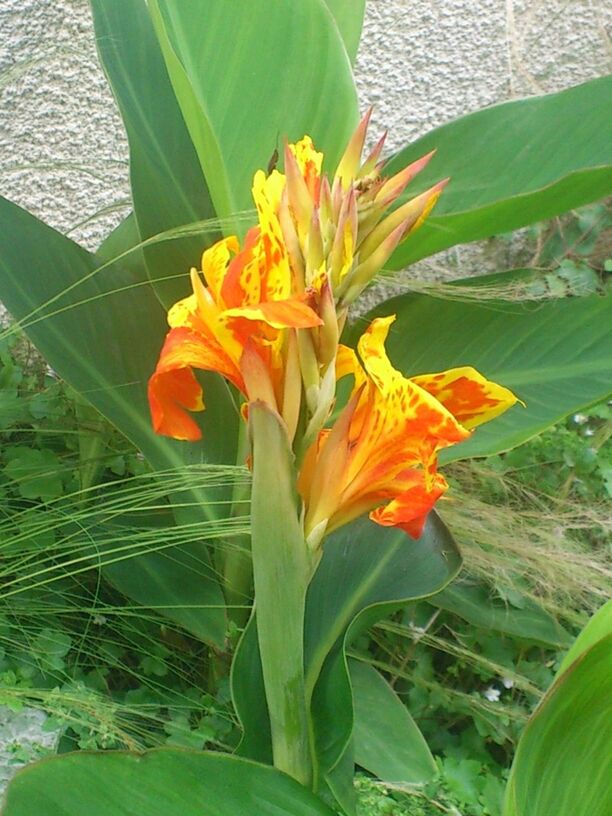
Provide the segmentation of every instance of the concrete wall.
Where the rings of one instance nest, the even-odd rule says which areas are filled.
[[[609,71],[610,42],[605,30],[612,28],[612,6],[598,0],[369,0],[363,41],[356,69],[362,107],[375,105],[374,129],[389,128],[389,148],[396,148],[438,124],[480,107],[517,96],[560,89]],[[129,195],[127,146],[119,117],[96,58],[88,0],[0,0],[0,192],[93,249],[127,209]]]

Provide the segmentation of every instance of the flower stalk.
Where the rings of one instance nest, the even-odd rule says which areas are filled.
[[[393,368],[384,347],[394,316],[372,320],[354,351],[339,342],[349,307],[375,277],[399,243],[418,228],[434,206],[447,181],[441,181],[414,198],[403,197],[407,184],[433,158],[431,153],[388,179],[381,172],[382,139],[363,163],[361,159],[369,113],[357,128],[332,179],[322,174],[322,157],[308,136],[284,149],[284,173],[256,171],[252,189],[259,219],[241,244],[235,236],[222,240],[203,253],[200,270],[191,271],[192,294],[172,307],[168,317],[170,329],[148,389],[155,431],[185,440],[199,439],[200,431],[189,412],[204,410],[204,396],[193,369],[214,370],[231,382],[245,398],[241,411],[248,424],[253,484],[251,498],[251,541],[257,634],[270,724],[274,765],[306,786],[316,786],[316,763],[310,724],[311,682],[306,689],[304,673],[304,628],[306,591],[323,550],[325,536],[367,512],[378,525],[398,527],[415,539],[421,536],[428,513],[449,485],[437,469],[439,451],[468,438],[474,427],[498,415],[517,401],[514,395],[468,366],[409,378]],[[229,557],[225,565],[228,600],[243,590],[248,570],[238,557]],[[338,379],[352,378],[352,394],[332,422]]]
[[[249,419],[252,443],[252,462],[253,476],[251,524],[256,617],[258,637],[271,730],[274,765],[306,786],[311,786],[313,776],[304,675],[304,621],[306,592],[312,573],[312,565],[298,515],[298,500],[293,473],[292,456],[281,418],[260,401],[250,404]]]

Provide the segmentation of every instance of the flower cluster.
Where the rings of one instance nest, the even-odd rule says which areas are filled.
[[[158,433],[185,440],[200,439],[200,428],[188,412],[203,410],[203,393],[192,369],[218,371],[246,397],[244,416],[251,401],[262,401],[282,418],[299,466],[298,489],[302,499],[305,537],[315,549],[327,533],[367,511],[376,523],[401,527],[414,537],[420,536],[427,513],[447,486],[437,469],[438,451],[468,437],[472,428],[504,411],[517,400],[512,393],[467,367],[407,379],[391,366],[383,345],[394,317],[374,320],[358,343],[358,354],[339,343],[348,308],[386,262],[398,243],[421,224],[439,197],[445,181],[389,211],[414,176],[431,159],[431,153],[389,178],[383,177],[380,159],[384,137],[363,163],[361,159],[369,115],[365,116],[354,134],[331,180],[321,171],[323,158],[307,136],[284,150],[284,172],[256,172],[252,187],[259,223],[248,232],[241,247],[236,237],[226,238],[203,252],[201,270],[191,269],[192,294],[169,309],[170,329],[148,387],[153,425]],[[337,379],[353,375],[353,393],[332,427],[326,427],[335,403]]]

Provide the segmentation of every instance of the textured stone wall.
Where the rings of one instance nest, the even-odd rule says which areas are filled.
[[[356,70],[362,107],[375,105],[374,128],[389,128],[389,148],[396,148],[430,128],[469,111],[516,96],[560,89],[609,71],[610,42],[605,29],[612,27],[612,6],[598,0],[369,0],[364,35]],[[128,191],[127,146],[118,114],[96,58],[88,0],[0,0],[0,192],[92,248],[127,209]]]

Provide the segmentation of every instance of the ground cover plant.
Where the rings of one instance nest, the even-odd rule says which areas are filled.
[[[609,396],[609,300],[605,277],[560,265],[553,270],[521,269],[455,284],[455,295],[401,294],[351,323],[348,309],[383,266],[390,271],[451,245],[510,230],[597,200],[611,190],[609,123],[604,113],[609,80],[599,80],[547,97],[509,103],[449,123],[382,163],[382,142],[362,159],[368,116],[359,120],[350,64],[359,40],[360,17],[340,2],[254,3],[240,11],[220,0],[192,3],[92,2],[100,56],[127,126],[134,211],[93,256],[6,200],[2,202],[1,300],[71,391],[50,382],[49,402],[70,431],[50,439],[43,398],[8,427],[15,439],[2,462],[10,563],[3,586],[9,645],[5,700],[38,702],[67,727],[60,748],[128,748],[128,752],[70,753],[24,771],[10,787],[5,812],[201,812],[202,802],[223,813],[354,813],[354,764],[387,783],[427,785],[440,769],[450,803],[494,813],[506,796],[506,813],[550,813],[551,788],[526,798],[552,749],[561,750],[574,729],[584,767],[597,768],[603,752],[585,737],[601,716],[586,688],[605,693],[609,617],[597,616],[525,730],[506,792],[491,767],[505,768],[518,734],[515,722],[553,677],[530,669],[532,649],[563,650],[606,590],[601,560],[577,550],[565,583],[545,596],[536,574],[519,578],[512,558],[522,519],[513,508],[478,525],[463,498],[467,481],[478,479],[494,494],[500,459],[485,472],[454,464],[445,480],[439,467],[474,456],[496,456]],[[431,699],[447,666],[432,654],[408,673],[409,658],[426,646],[469,663],[475,682],[495,676],[519,689],[519,715],[476,705],[475,689]],[[522,564],[551,563],[554,506],[533,506],[536,534]],[[506,533],[507,550],[471,546],[487,523]],[[558,777],[567,813],[584,793],[566,772]],[[9,409],[18,404],[19,374],[5,361]],[[606,812],[604,784],[589,786],[590,813]],[[581,601],[562,614],[567,588],[581,587]],[[449,714],[442,734],[427,724],[427,714]],[[28,659],[17,633],[29,632],[36,660]],[[454,581],[462,564],[458,540],[470,558],[470,572]],[[526,641],[505,654],[500,632]],[[143,754],[137,750],[159,744],[181,746]],[[492,562],[504,580],[485,581]],[[491,685],[485,698],[492,706],[501,687]],[[241,55],[228,65],[218,57],[223,52]],[[49,604],[61,626],[47,626]],[[423,732],[441,757],[436,766]],[[58,461],[75,462],[58,476]]]

